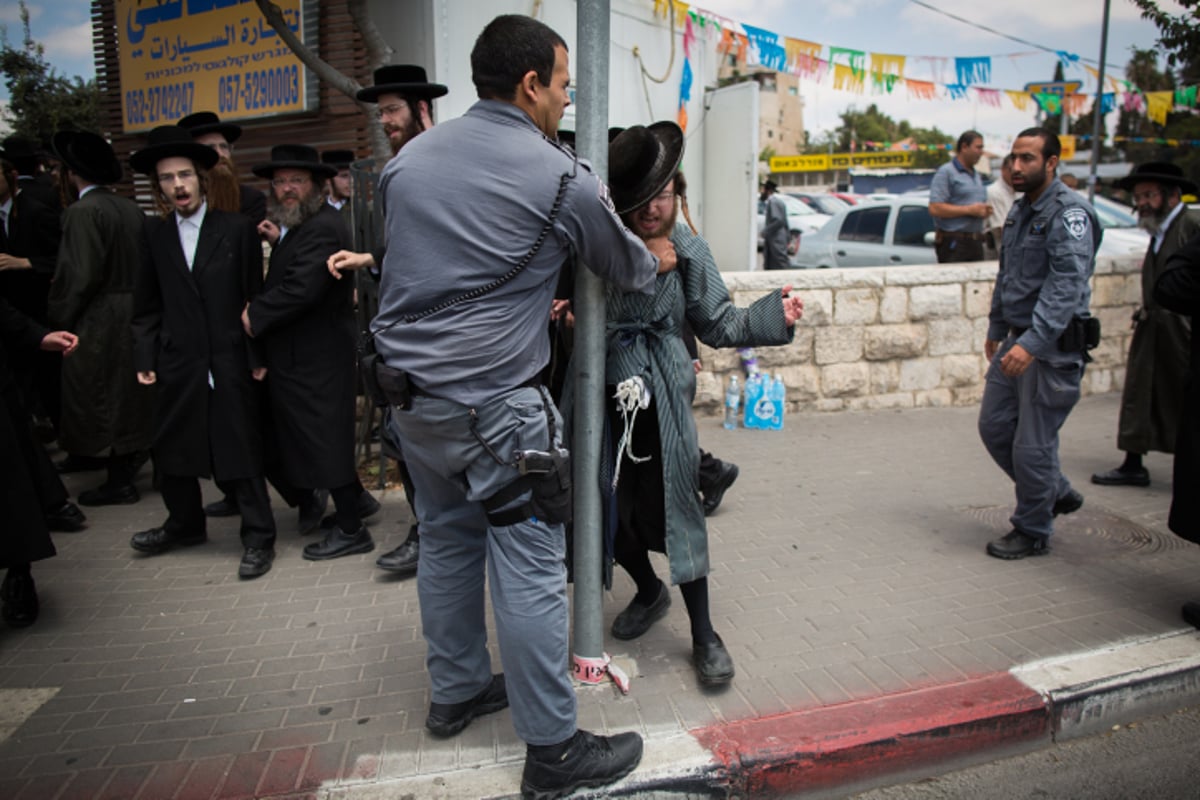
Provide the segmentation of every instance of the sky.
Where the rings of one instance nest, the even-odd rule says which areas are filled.
[[[911,0],[699,0],[693,6],[785,36],[850,49],[909,56],[907,77],[936,80],[927,63],[914,61],[913,56],[947,57],[949,66],[940,82],[952,82],[954,57],[992,56],[992,88],[1020,90],[1028,82],[1052,79],[1057,56],[933,12]],[[896,120],[906,119],[916,127],[937,127],[952,137],[967,129],[979,130],[1000,149],[1016,132],[1034,123],[1033,111],[1018,112],[1005,96],[997,109],[973,100],[915,100],[900,86],[890,95],[857,94],[834,90],[828,76],[821,83],[801,80],[806,129],[815,134],[839,126],[839,114],[852,106],[863,111],[871,102]],[[920,0],[928,4],[1054,52],[1062,50],[1098,63],[1104,0]],[[94,77],[89,0],[28,0],[33,38],[44,45],[47,60],[64,76]],[[1152,23],[1140,19],[1131,0],[1112,0],[1106,72],[1117,72],[1121,77],[1132,47],[1154,48],[1158,33]],[[18,43],[22,34],[16,0],[0,0],[0,25],[6,25],[9,43]],[[1095,89],[1091,77],[1081,67],[1069,68],[1066,77],[1083,79],[1085,91]],[[1178,13],[1174,0],[1165,0],[1164,7]],[[7,99],[7,91],[0,85],[0,103]],[[1107,123],[1115,125],[1115,112]]]
[[[909,78],[954,83],[954,57],[992,57],[992,81],[982,85],[999,89],[1021,90],[1028,82],[1052,80],[1058,57],[1035,46],[1075,54],[1097,66],[1099,61],[1104,0],[957,0],[921,0],[926,4],[1027,42],[1021,43],[944,16],[909,0],[697,0],[693,6],[784,36],[843,48],[908,56],[905,73]],[[834,90],[829,76],[820,83],[801,79],[801,93],[805,100],[804,127],[812,133],[838,128],[840,113],[851,107],[863,110],[872,102],[895,120],[907,119],[914,127],[935,127],[953,137],[970,128],[981,131],[993,152],[1034,121],[1034,110],[1019,112],[1005,96],[998,109],[974,100],[912,100],[900,86],[890,94],[872,95],[869,87],[863,94]],[[1130,0],[1111,0],[1106,73],[1122,77],[1133,47],[1148,49],[1156,47],[1157,28],[1141,18]],[[913,56],[949,57],[949,66],[941,80],[934,76],[927,61],[914,61]],[[1095,91],[1095,79],[1079,66],[1067,68],[1064,78],[1084,81],[1083,91]],[[1181,10],[1172,0],[1161,5],[1174,14]],[[1115,111],[1106,119],[1110,131],[1116,122]]]

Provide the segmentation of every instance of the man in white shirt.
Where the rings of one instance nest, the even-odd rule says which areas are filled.
[[[151,555],[207,541],[199,477],[214,477],[234,494],[242,517],[241,535],[244,551],[237,574],[242,578],[258,577],[270,570],[274,559],[275,525],[264,479],[259,394],[253,382],[264,379],[266,371],[257,346],[242,330],[241,313],[263,284],[261,247],[255,225],[242,214],[209,208],[205,195],[207,172],[218,160],[216,150],[194,141],[186,129],[164,125],[150,132],[149,145],[130,157],[133,168],[149,176],[162,217],[146,221],[146,255],[136,285],[133,326],[138,383],[157,386],[156,428],[153,447],[168,517],[163,525],[133,535],[132,549]]]
[[[1013,157],[1010,152],[1003,160],[999,179],[992,182],[987,188],[987,200],[989,215],[986,224],[986,232],[989,258],[998,258],[1004,224],[1017,196],[1012,184],[1012,171]]]

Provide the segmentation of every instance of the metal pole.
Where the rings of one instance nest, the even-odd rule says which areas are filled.
[[[1105,0],[1100,51],[1100,61],[1098,71],[1096,96],[1093,114],[1094,118],[1093,136],[1088,183],[1088,197],[1089,203],[1094,200],[1101,146],[1103,116],[1102,112],[1107,46],[1107,39],[1110,11],[1110,0]]]
[[[605,283],[580,263],[576,273],[574,311],[576,316],[574,359],[575,395],[573,453],[574,508],[574,656],[581,658],[596,659],[603,655],[601,562],[602,558],[602,507],[599,486],[600,442],[604,424],[605,366]],[[588,159],[601,179],[607,180],[610,16],[610,0],[577,3],[577,84],[576,141],[580,155]]]

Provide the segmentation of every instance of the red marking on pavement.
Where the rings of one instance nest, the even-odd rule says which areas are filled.
[[[1046,699],[1006,672],[967,681],[776,716],[710,726],[692,733],[725,767],[731,781],[744,795],[757,796],[839,785],[969,753],[985,747],[1032,740],[1049,735],[1050,723]]]

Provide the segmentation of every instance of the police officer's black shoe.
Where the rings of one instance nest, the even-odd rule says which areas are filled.
[[[720,473],[710,486],[702,487],[703,499],[703,507],[705,516],[710,516],[715,512],[721,503],[725,493],[738,478],[739,470],[735,464],[725,462],[722,466]]]
[[[418,568],[419,558],[419,537],[417,525],[413,524],[410,529],[408,537],[399,547],[382,555],[377,559],[376,564],[381,569],[399,574],[415,574]]]
[[[502,710],[508,706],[504,674],[493,675],[489,684],[475,696],[465,701],[449,704],[431,702],[425,726],[434,735],[442,738],[453,736],[460,732],[476,717]]]
[[[1091,480],[1094,484],[1112,486],[1132,486],[1145,487],[1150,485],[1150,477],[1147,469],[1143,467],[1132,470],[1125,470],[1119,467],[1108,471],[1091,475]]]
[[[360,525],[359,529],[352,534],[347,534],[338,526],[329,531],[321,542],[315,542],[304,547],[303,558],[307,560],[327,560],[355,554],[371,552],[375,546],[372,538],[366,527]]]
[[[1200,601],[1189,601],[1184,604],[1182,608],[1182,614],[1184,621],[1196,628],[1200,629]]]
[[[1004,536],[988,543],[986,550],[989,555],[999,558],[1009,560],[1019,559],[1028,556],[1042,555],[1050,552],[1046,537],[1029,535],[1015,529]]]
[[[1056,500],[1052,508],[1052,515],[1056,516],[1074,513],[1082,507],[1085,498],[1077,491],[1071,489],[1067,493]]]
[[[659,594],[649,606],[638,603],[635,598],[614,620],[611,630],[613,637],[622,640],[630,640],[638,638],[649,630],[653,623],[667,614],[671,604],[670,594],[665,584],[659,582]]]
[[[633,731],[611,736],[598,736],[579,729],[573,737],[562,744],[542,747],[529,746],[522,776],[521,793],[523,800],[555,800],[582,788],[594,788],[608,785],[626,776],[636,768],[642,758],[643,744],[641,736]]]

